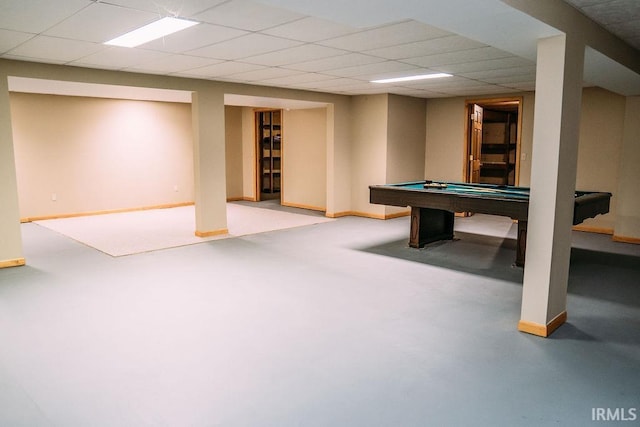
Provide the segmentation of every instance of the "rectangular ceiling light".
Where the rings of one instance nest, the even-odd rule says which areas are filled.
[[[170,17],[166,17],[159,20],[132,31],[109,41],[104,44],[125,47],[135,47],[170,34],[174,33],[198,24],[199,22],[182,19]]]
[[[452,76],[451,74],[443,73],[436,73],[432,74],[428,74],[408,76],[404,77],[375,80],[369,81],[372,83],[390,83],[411,81],[429,79],[448,77]]]

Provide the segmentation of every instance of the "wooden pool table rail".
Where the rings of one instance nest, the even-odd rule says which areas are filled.
[[[402,207],[411,206],[411,225],[409,243],[411,247],[419,248],[431,242],[453,239],[454,212],[467,212],[506,216],[518,221],[516,259],[516,265],[523,266],[525,261],[529,198],[522,196],[523,187],[513,187],[519,197],[508,197],[508,187],[500,193],[483,192],[471,193],[458,192],[442,189],[415,187],[426,181],[410,182],[412,183],[370,186],[370,203]],[[575,201],[573,219],[573,226],[582,223],[585,219],[609,212],[611,193],[577,191]]]

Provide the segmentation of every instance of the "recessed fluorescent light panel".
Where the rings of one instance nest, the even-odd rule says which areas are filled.
[[[433,74],[429,74],[409,76],[404,77],[384,79],[378,80],[372,80],[371,83],[390,83],[411,81],[429,79],[449,77],[453,76],[451,74],[443,73],[435,73]]]
[[[135,47],[170,34],[177,32],[198,24],[199,22],[182,19],[170,17],[166,17],[159,20],[132,31],[109,41],[104,44],[125,47]]]

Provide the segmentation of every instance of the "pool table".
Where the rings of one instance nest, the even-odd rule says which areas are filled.
[[[411,208],[411,219],[409,245],[418,248],[435,241],[453,239],[454,212],[467,212],[506,216],[518,221],[516,261],[516,265],[523,266],[525,261],[526,240],[529,200],[529,188],[488,184],[425,181],[370,186],[370,203]],[[582,223],[585,219],[609,212],[611,193],[599,192],[575,191],[575,198],[573,220],[574,225]]]

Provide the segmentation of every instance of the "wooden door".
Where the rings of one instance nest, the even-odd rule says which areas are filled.
[[[470,118],[470,128],[469,167],[468,169],[469,173],[468,180],[472,183],[477,183],[480,181],[481,159],[481,151],[483,131],[482,127],[483,119],[483,108],[477,104],[473,104],[471,109]]]

